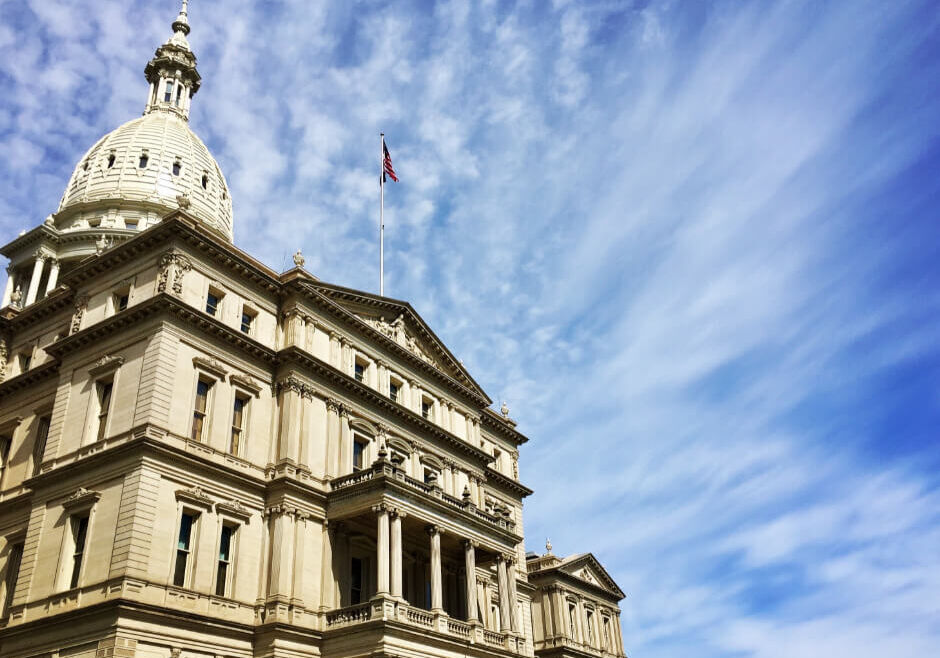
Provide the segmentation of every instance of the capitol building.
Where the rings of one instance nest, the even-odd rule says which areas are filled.
[[[289,271],[278,273],[233,245],[233,198],[218,163],[189,125],[190,108],[200,87],[185,1],[168,38],[145,67],[144,113],[99,139],[76,164],[57,209],[34,228],[0,248],[10,263],[0,311],[0,656],[7,658],[515,657],[618,658],[624,656],[619,605],[623,593],[590,552],[566,557],[525,551],[522,503],[532,492],[519,480],[519,447],[527,441],[505,407],[494,411],[493,402],[409,303],[323,281],[305,270],[299,251]]]

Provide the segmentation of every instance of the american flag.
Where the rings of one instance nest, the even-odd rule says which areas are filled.
[[[399,181],[393,167],[391,157],[383,138],[384,161],[383,164],[383,182],[387,182],[387,177],[392,179],[395,183]]]

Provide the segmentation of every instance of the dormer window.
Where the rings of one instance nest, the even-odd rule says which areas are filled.
[[[113,168],[114,164],[115,164],[116,156],[114,152],[112,151],[109,155],[107,162],[107,167],[108,169]]]
[[[170,102],[172,99],[172,95],[174,83],[173,81],[167,81],[166,86],[164,98],[164,102]]]
[[[181,172],[181,163],[179,159],[178,159],[174,161],[172,168],[172,172],[174,176],[179,176]]]
[[[149,156],[147,151],[143,151],[140,157],[139,162],[139,168],[143,169],[147,167],[149,160]]]

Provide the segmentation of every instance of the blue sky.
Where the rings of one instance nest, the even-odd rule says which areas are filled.
[[[190,38],[205,82],[194,100],[192,125],[220,161],[234,198],[236,243],[278,270],[302,247],[309,270],[325,280],[368,290],[377,289],[378,133],[384,129],[401,182],[387,189],[386,293],[411,302],[495,399],[505,399],[531,441],[522,452],[521,477],[537,491],[526,505],[528,547],[538,551],[549,535],[558,553],[594,551],[628,594],[621,616],[630,657],[920,657],[940,653],[940,457],[936,437],[940,411],[940,272],[937,265],[940,145],[940,14],[931,2],[620,2],[268,2],[193,0]],[[73,165],[99,136],[141,113],[147,89],[141,71],[176,14],[175,0],[0,0],[0,230],[8,239],[54,212]]]

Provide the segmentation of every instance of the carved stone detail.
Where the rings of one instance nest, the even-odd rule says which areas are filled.
[[[162,257],[160,262],[161,270],[158,278],[157,291],[159,293],[167,292],[168,285],[172,293],[177,296],[181,296],[183,291],[183,281],[184,275],[192,269],[192,263],[185,255],[175,252],[169,252]]]
[[[91,491],[83,487],[77,490],[67,498],[63,505],[65,509],[69,510],[78,508],[89,507],[98,501],[102,495],[96,491]]]
[[[75,309],[70,326],[70,335],[76,333],[80,330],[83,317],[86,310],[89,298],[85,295],[82,295],[75,300]]]

